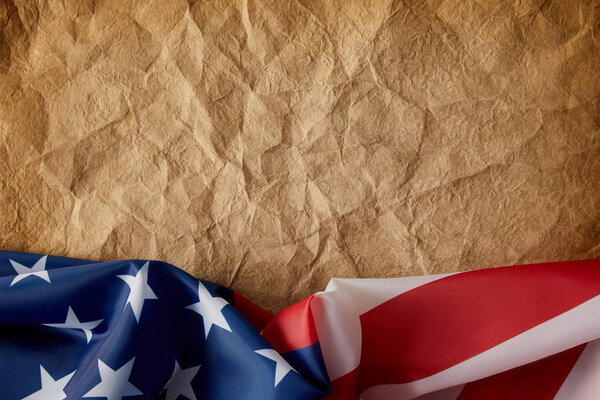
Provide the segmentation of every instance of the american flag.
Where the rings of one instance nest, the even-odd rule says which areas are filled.
[[[422,400],[517,399],[600,399],[600,259],[505,267],[452,274],[390,279],[333,279],[325,289],[273,316],[228,288],[195,278],[172,265],[158,261],[136,260],[101,262],[14,252],[0,252],[0,399],[106,399],[111,400],[160,399],[164,400],[229,399],[418,399]]]

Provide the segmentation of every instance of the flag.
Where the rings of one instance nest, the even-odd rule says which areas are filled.
[[[519,399],[600,399],[600,259],[514,266],[443,275],[386,279],[332,279],[327,288],[273,316],[226,287],[195,278],[168,263],[145,260],[101,262],[14,252],[0,252],[0,399],[97,399],[120,400],[151,399],[171,400],[222,399],[418,399],[422,400]]]

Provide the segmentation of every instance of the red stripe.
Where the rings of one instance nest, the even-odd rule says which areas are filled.
[[[457,364],[505,341],[592,298],[600,293],[600,260],[586,260],[488,269],[453,275],[424,285],[402,294],[378,306],[361,316],[363,339],[358,387],[359,393],[374,385],[411,382],[431,375]]]
[[[312,296],[278,313],[267,325],[262,332],[262,335],[273,348],[280,353],[297,350],[317,343],[318,339],[312,314],[310,307],[310,302],[314,296]]]
[[[359,400],[360,398],[356,393],[356,384],[358,376],[358,369],[356,369],[336,379],[331,382],[332,390],[330,394],[322,400]]]
[[[465,385],[457,400],[504,400],[508,399],[517,400],[552,400],[557,393],[580,356],[587,344],[579,346],[532,363]]]
[[[234,307],[259,331],[263,330],[266,325],[274,316],[248,300],[244,297],[236,292],[234,292]]]

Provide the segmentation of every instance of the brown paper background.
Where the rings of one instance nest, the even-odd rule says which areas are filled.
[[[396,2],[379,0],[335,1],[244,1],[228,4],[220,1],[0,0],[0,248],[95,259],[151,258],[171,262],[194,275],[228,285],[273,312],[323,288],[331,277],[391,277],[448,272],[509,264],[600,257],[600,2],[524,0],[503,2],[462,0]]]

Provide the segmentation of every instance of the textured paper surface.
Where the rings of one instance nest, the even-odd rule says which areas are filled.
[[[323,288],[331,277],[385,277],[448,272],[507,264],[600,257],[600,2],[524,0],[505,2],[483,1],[247,1],[228,4],[218,1],[1,0],[0,11],[0,248],[95,259],[151,258],[170,262],[199,277],[229,285],[273,312]]]

